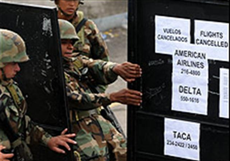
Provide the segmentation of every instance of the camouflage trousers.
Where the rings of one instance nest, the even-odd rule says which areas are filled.
[[[74,148],[74,152],[76,160],[77,161],[126,161],[127,159],[127,153],[126,140],[115,128],[109,121],[105,120],[102,116],[98,115],[92,115],[72,124],[73,128],[73,132],[75,132],[76,136],[75,140],[76,140],[78,144]]]

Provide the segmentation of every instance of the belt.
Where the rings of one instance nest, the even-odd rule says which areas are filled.
[[[79,121],[81,119],[88,117],[93,115],[100,114],[100,108],[95,109],[86,111],[81,111],[71,110],[72,114],[69,115],[73,118],[71,119],[73,123],[74,120]]]

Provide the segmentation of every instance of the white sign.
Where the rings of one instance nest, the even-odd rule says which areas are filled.
[[[221,68],[220,71],[220,117],[223,118],[228,118],[229,120],[229,69],[227,69]]]
[[[165,54],[172,55],[177,47],[183,46],[190,45],[191,38],[190,35],[190,27],[191,23],[189,19],[178,18],[162,16],[157,16],[156,14],[155,21],[156,25],[155,26],[155,52],[161,54]],[[195,20],[195,34],[194,32],[195,40],[195,46],[203,48],[208,51],[213,51],[208,53],[208,59],[223,61],[229,61],[229,24],[227,23],[214,22]]]
[[[169,49],[174,46],[171,44],[178,43],[186,44],[190,43],[190,20],[186,19],[179,18],[175,18],[162,16],[157,16],[155,17],[156,27],[156,34],[155,41],[156,45],[155,45],[157,54],[158,53],[165,54],[172,54],[169,52],[173,49]]]
[[[212,56],[211,59],[215,59],[216,60],[222,57],[226,58],[226,60],[227,60],[229,53],[229,24],[227,23],[214,22],[206,21],[195,20],[195,44],[200,46],[213,47],[221,49],[224,52],[215,53],[210,56]]]
[[[200,143],[199,145],[200,139],[200,125],[201,124],[184,121],[179,120],[169,119],[165,118],[165,122],[164,145],[164,154],[170,156],[186,159],[194,160],[199,161],[200,159]]]
[[[173,63],[172,94],[172,110],[176,111],[207,115],[208,103],[208,73],[209,69],[208,60],[224,61],[229,62],[229,24],[225,23],[206,21],[195,20],[195,33],[191,33],[191,24],[190,19],[177,18],[173,17],[162,16],[156,15],[155,20],[156,24],[155,25],[155,48],[155,52],[159,54],[165,54],[172,55],[173,59]],[[225,105],[226,99],[225,100],[221,97],[221,105],[219,105],[225,109]],[[191,36],[194,36],[195,40],[195,44],[191,44]],[[227,110],[220,110],[223,114]],[[222,91],[221,95],[225,92],[221,86],[223,93]]]
[[[208,104],[207,99],[208,101],[208,66],[207,53],[199,49],[197,49],[195,45],[186,46],[186,47],[182,46],[175,50],[173,56],[173,77],[172,79],[173,83],[172,106],[172,110],[176,111],[192,113],[199,114],[207,115]]]

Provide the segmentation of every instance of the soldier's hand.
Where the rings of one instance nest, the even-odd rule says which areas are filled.
[[[134,79],[141,77],[142,73],[142,70],[138,64],[134,64],[129,62],[124,62],[126,63],[116,65],[113,69],[114,72],[120,76],[126,81],[128,82],[132,82],[136,80]]]
[[[121,90],[117,92],[111,93],[110,96],[110,100],[113,102],[118,102],[124,104],[131,105],[140,106],[140,105],[142,102],[142,93],[138,91],[128,89],[125,89]]]
[[[69,147],[68,143],[73,144],[77,144],[74,140],[70,139],[76,136],[76,134],[72,133],[74,134],[67,134],[65,133],[69,130],[67,129],[66,129],[62,131],[61,135],[54,137],[51,138],[48,143],[48,147],[52,150],[58,153],[62,153],[65,154],[65,151],[64,150],[60,148],[60,146],[64,147],[69,151],[71,150],[70,145]]]
[[[14,154],[10,153],[12,154],[6,154],[2,153],[2,150],[6,148],[5,147],[1,145],[0,146],[0,161],[10,161],[11,158],[13,158]]]

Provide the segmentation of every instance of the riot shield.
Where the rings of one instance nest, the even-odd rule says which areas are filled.
[[[60,40],[59,29],[56,12],[56,9],[51,7],[37,6],[0,2],[0,28],[12,30],[22,36],[25,41],[28,55],[29,55],[30,61],[20,64],[21,70],[16,79],[28,103],[28,114],[32,119],[36,123],[42,127],[52,135],[59,135],[66,127],[70,129],[70,125],[66,97],[64,74],[63,73]],[[31,148],[34,153],[34,160],[39,161],[70,161],[72,154],[64,155],[60,155],[55,153],[43,146],[36,146]]]
[[[129,61],[140,64],[143,70],[143,75],[140,80],[132,84],[129,84],[129,88],[143,91],[143,102],[142,106],[138,108],[129,106],[128,113],[128,161],[189,161],[193,160],[206,161],[229,161],[229,65],[229,0],[223,0],[129,0],[129,40],[128,44],[129,56]]]

